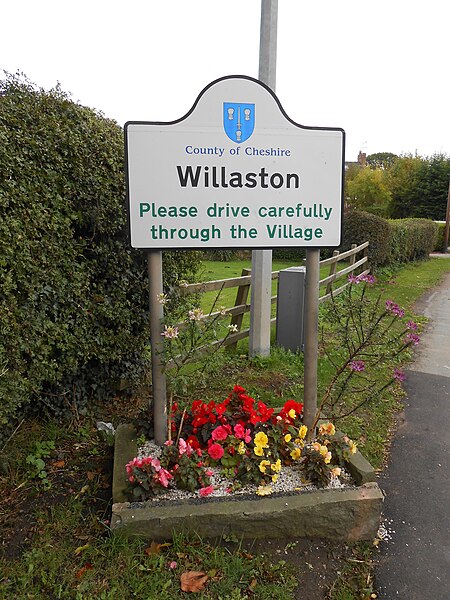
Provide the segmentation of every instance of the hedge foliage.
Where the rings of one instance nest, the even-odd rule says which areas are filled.
[[[359,245],[369,240],[369,252],[368,254],[370,265],[374,267],[387,264],[389,262],[391,238],[391,229],[388,222],[384,219],[378,216],[362,211],[352,210],[348,210],[344,212],[343,225],[343,241],[340,250],[343,251],[350,249],[352,244]]]
[[[423,259],[427,258],[430,252],[434,251],[438,237],[438,224],[430,220],[424,219],[407,219],[389,220],[392,234],[391,242],[390,261],[400,263]]]
[[[439,224],[428,219],[412,219],[387,220],[362,211],[349,210],[344,213],[343,241],[340,250],[344,251],[349,249],[353,243],[360,244],[369,240],[369,262],[372,267],[424,259],[435,249],[438,240]]]
[[[123,132],[117,124],[90,109],[76,104],[58,88],[49,92],[39,89],[22,77],[7,75],[0,83],[0,421],[3,425],[20,414],[21,408],[28,404],[38,411],[47,408],[56,413],[66,410],[76,402],[79,410],[84,410],[89,399],[111,393],[119,379],[138,380],[148,364],[148,286],[145,254],[130,248],[127,238],[123,167]],[[192,279],[199,261],[196,253],[165,253],[166,286],[176,279]]]

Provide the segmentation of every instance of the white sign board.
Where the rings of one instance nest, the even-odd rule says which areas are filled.
[[[265,248],[297,246],[310,247],[334,247],[341,243],[341,230],[344,159],[344,130],[337,128],[305,127],[293,122],[284,112],[275,94],[261,82],[243,75],[218,79],[202,91],[190,112],[178,121],[168,123],[148,122],[129,122],[125,125],[129,218],[131,245],[136,248],[155,249],[191,248],[195,249],[240,247]]]

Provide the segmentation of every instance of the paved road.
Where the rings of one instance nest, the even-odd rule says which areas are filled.
[[[392,445],[390,463],[380,479],[380,486],[386,493],[384,512],[385,524],[388,534],[387,540],[381,544],[380,564],[376,572],[376,582],[379,600],[450,600],[450,273],[441,285],[418,302],[415,311],[426,315],[430,320],[419,347],[414,363],[410,365],[404,385],[407,395],[404,412],[400,415],[399,427]]]

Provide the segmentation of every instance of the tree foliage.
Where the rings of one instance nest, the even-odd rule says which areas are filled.
[[[347,192],[347,204],[352,207],[382,216],[387,215],[387,210],[391,196],[386,175],[384,171],[380,169],[375,170],[365,167],[358,170],[352,179],[348,179],[346,188]]]
[[[381,169],[386,170],[393,166],[393,165],[398,158],[398,155],[390,152],[380,152],[378,153],[371,154],[366,157],[366,161],[368,166],[373,169]]]
[[[429,158],[423,158],[416,156],[404,156],[395,161],[389,172],[389,186],[392,193],[392,199],[390,205],[390,216],[394,218],[403,218],[407,217],[426,218],[437,220],[444,220],[446,208],[450,171],[450,158],[442,154],[436,154]]]
[[[148,290],[145,255],[129,248],[127,237],[123,168],[123,136],[120,126],[88,108],[76,104],[59,88],[49,91],[38,89],[23,77],[6,75],[0,84],[0,279],[0,424],[17,415],[21,406],[31,402],[36,409],[48,408],[57,413],[76,403],[84,410],[88,398],[110,394],[115,383],[122,378],[137,379],[146,367],[148,336]],[[188,279],[196,267],[196,257],[191,254],[167,254],[166,285],[178,278]]]

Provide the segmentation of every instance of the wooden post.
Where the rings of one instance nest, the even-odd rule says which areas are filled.
[[[336,274],[337,264],[338,261],[336,261],[331,264],[330,269],[329,276],[334,275]],[[327,285],[326,291],[326,295],[330,294],[332,290],[333,282],[334,281],[330,281]],[[333,251],[333,257],[339,256],[339,252],[340,251],[337,250]]]
[[[448,252],[449,239],[450,219],[450,182],[449,180],[448,196],[447,203],[446,218],[446,222],[444,234],[444,239],[443,252],[446,253]]]
[[[250,284],[239,285],[238,290],[236,295],[235,306],[246,305],[250,289]],[[230,325],[237,325],[237,331],[241,331],[244,313],[236,315],[232,317]],[[241,276],[247,276],[251,274],[251,270],[245,267],[242,271]],[[236,342],[231,343],[226,347],[229,349],[236,348],[237,344],[237,340]]]

